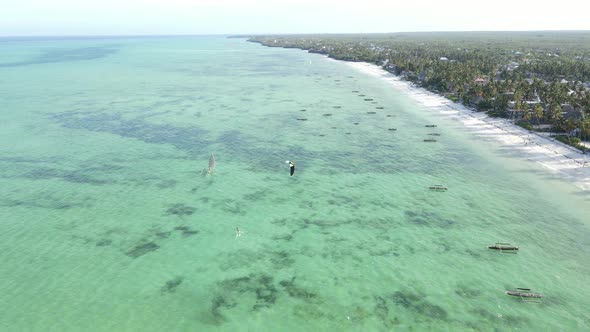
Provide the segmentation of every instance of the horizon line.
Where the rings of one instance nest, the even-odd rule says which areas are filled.
[[[435,30],[413,31],[379,32],[283,32],[275,33],[271,32],[263,33],[180,33],[166,33],[162,34],[158,33],[120,34],[55,34],[43,35],[39,34],[7,35],[0,35],[0,38],[40,38],[63,37],[147,37],[159,37],[182,36],[253,36],[276,35],[361,35],[384,34],[417,33],[463,33],[486,32],[508,33],[521,32],[586,32],[590,33],[590,29],[585,30],[575,29],[550,29],[546,30]]]

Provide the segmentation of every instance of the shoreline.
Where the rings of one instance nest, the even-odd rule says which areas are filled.
[[[578,150],[565,144],[535,132],[531,132],[514,124],[507,119],[490,117],[484,113],[472,111],[463,105],[449,100],[444,97],[422,88],[413,86],[411,82],[406,81],[376,65],[364,62],[357,62],[341,61],[357,70],[386,82],[399,92],[404,94],[412,99],[426,111],[446,116],[460,122],[467,128],[472,130],[472,135],[499,143],[505,148],[509,148],[519,158],[540,164],[546,170],[567,180],[583,191],[590,190],[590,155],[584,154]]]

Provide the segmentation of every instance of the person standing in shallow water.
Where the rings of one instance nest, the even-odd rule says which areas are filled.
[[[293,176],[295,168],[294,163],[291,161],[289,161],[290,171],[290,176]]]

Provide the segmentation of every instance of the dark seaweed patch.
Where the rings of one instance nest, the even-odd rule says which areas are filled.
[[[87,208],[93,206],[88,202],[92,200],[88,197],[72,198],[66,199],[60,196],[50,192],[42,192],[37,194],[36,194],[26,200],[16,199],[12,199],[2,200],[0,203],[1,206],[14,207],[39,208],[61,210],[76,208]],[[73,201],[73,199],[79,199],[79,201]]]
[[[288,224],[288,220],[285,218],[279,218],[281,219],[276,219],[272,221],[271,220],[271,224],[278,226],[284,226]]]
[[[166,282],[166,283],[163,287],[162,285],[161,292],[164,293],[171,293],[175,292],[176,288],[183,282],[183,277],[177,277],[173,279]]]
[[[313,293],[295,285],[295,281],[296,277],[292,277],[291,280],[283,280],[278,283],[285,288],[289,296],[307,301],[310,301],[317,297],[317,294]]]
[[[368,114],[375,114],[377,113],[373,111],[369,111],[369,112],[366,113]]]
[[[368,101],[373,101],[373,99],[371,98],[366,98],[363,100]]]
[[[291,241],[293,239],[293,235],[291,234],[286,234],[282,235],[275,235],[271,238],[274,240]]]
[[[393,294],[392,298],[394,303],[408,309],[410,309],[416,305],[423,297],[422,295],[414,294],[415,293],[397,291]]]
[[[217,323],[220,323],[225,320],[225,318],[222,313],[220,309],[230,309],[236,306],[238,304],[236,303],[228,300],[224,297],[220,295],[215,297],[212,301],[211,309],[210,310]]]
[[[255,294],[255,302],[252,307],[252,310],[256,311],[262,309],[267,308],[276,303],[278,291],[274,285],[272,276],[262,274],[257,276],[250,274],[249,276],[225,280],[218,283],[220,287],[228,296],[223,297],[224,301],[219,301],[218,296],[214,300],[214,304],[211,308],[217,308],[217,314],[212,310],[214,316],[223,317],[219,309],[223,307],[225,303],[235,303],[226,299],[228,297],[236,293],[240,294],[249,293]]]
[[[330,113],[326,113],[322,115],[326,117],[332,116],[332,114]]]
[[[333,108],[338,109],[342,108],[340,107],[342,106],[333,106]]]
[[[91,113],[81,117],[77,112],[68,112],[54,115],[52,118],[60,122],[65,128],[83,129],[96,132],[106,132],[125,137],[138,139],[147,143],[162,144],[170,144],[179,149],[198,155],[206,152],[206,149],[209,143],[203,140],[202,138],[206,132],[197,127],[180,127],[164,124],[154,124],[140,119],[124,120],[120,114]]]
[[[67,49],[49,50],[29,60],[6,63],[0,63],[0,67],[13,67],[31,65],[53,63],[77,61],[100,59],[116,52],[118,50],[112,47],[98,46],[96,47],[90,47],[71,49]]]
[[[192,215],[196,210],[195,208],[181,203],[179,203],[171,206],[166,210],[166,214],[169,215],[185,216]]]
[[[308,110],[304,109],[302,109],[298,111],[302,112],[306,112]]]
[[[377,106],[376,109],[383,109],[385,108],[381,106]]]
[[[193,230],[186,226],[178,226],[173,228],[175,229],[173,230],[181,231],[183,237],[186,237],[197,234],[200,232],[197,230]]]
[[[148,253],[156,250],[160,248],[160,246],[153,242],[150,242],[142,244],[136,246],[127,252],[126,255],[131,256],[129,257],[135,258],[139,257]]]
[[[399,325],[400,323],[399,319],[395,316],[393,319],[389,317],[390,313],[389,307],[386,299],[380,296],[374,296],[375,304],[374,311],[376,315],[383,323],[386,327],[391,328],[395,325]]]
[[[168,238],[171,234],[171,232],[159,232],[155,234],[155,236],[161,239]]]
[[[245,215],[247,211],[243,208],[243,204],[237,201],[230,199],[224,199],[217,201],[214,205],[219,208],[223,211],[229,213],[240,215]]]
[[[359,124],[359,122],[355,122],[352,124],[357,125]]]
[[[297,118],[298,121],[306,121],[309,119],[305,118]]]
[[[183,231],[182,233],[183,237],[186,237],[198,234],[200,232],[197,230],[186,230],[188,231]]]
[[[23,174],[24,177],[32,179],[58,179],[69,182],[83,184],[100,185],[116,183],[112,180],[110,180],[97,178],[94,173],[97,169],[89,169],[91,168],[70,171],[51,168],[37,168]]]
[[[111,245],[112,241],[113,240],[107,239],[103,239],[96,243],[96,246],[100,247],[107,246]]]
[[[405,211],[406,219],[408,222],[418,225],[435,225],[439,227],[446,228],[453,225],[455,223],[453,220],[441,218],[439,215],[433,212],[421,210],[417,212],[415,211]]]
[[[395,131],[398,129],[394,128],[388,128],[389,131]]]
[[[466,249],[465,252],[466,252],[471,256],[476,258],[480,258],[481,256],[481,254],[470,249]]]
[[[386,301],[383,297],[377,296],[375,296],[374,299],[376,304],[375,305],[375,312],[378,317],[383,321],[384,321],[388,318],[389,310]]]
[[[284,251],[279,251],[271,252],[270,255],[270,260],[273,265],[276,269],[280,269],[288,267],[292,265],[295,261],[288,252],[283,250]]]
[[[443,308],[437,305],[431,303],[424,300],[424,296],[416,294],[409,292],[405,292],[397,291],[392,295],[393,302],[397,305],[404,307],[406,309],[411,310],[423,315],[431,318],[443,320],[447,318],[448,314]]]
[[[246,194],[242,197],[246,200],[251,201],[256,201],[263,200],[268,195],[268,191],[266,190],[259,190],[249,194]]]
[[[82,112],[66,112],[53,115],[52,119],[59,122],[63,127],[77,129],[82,129],[97,132],[106,132],[123,137],[134,138],[147,143],[158,144],[169,144],[179,149],[195,155],[200,155],[207,152],[209,142],[203,139],[204,135],[208,132],[197,127],[178,127],[166,124],[154,124],[146,121],[140,118],[128,120],[123,118],[120,114],[111,114],[95,112],[84,113]]]

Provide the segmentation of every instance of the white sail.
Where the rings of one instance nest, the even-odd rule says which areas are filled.
[[[210,175],[211,175],[211,173],[215,167],[215,159],[213,153],[211,153],[209,160],[208,170],[207,174]]]

